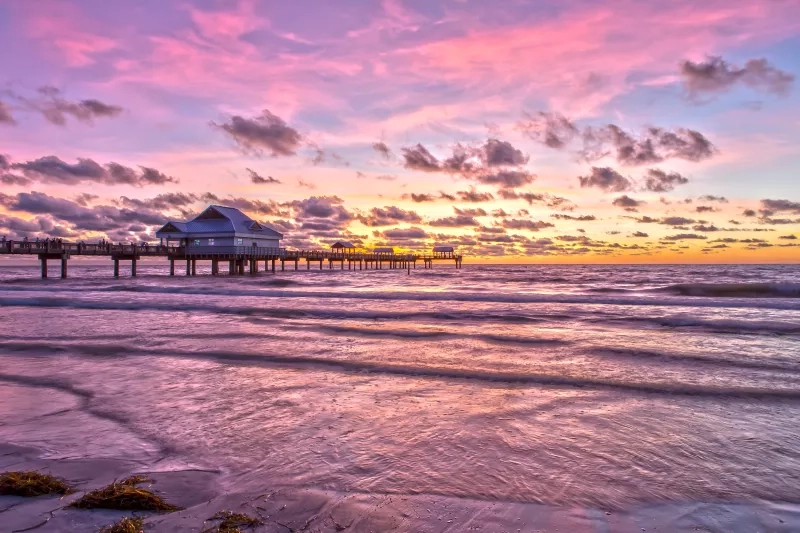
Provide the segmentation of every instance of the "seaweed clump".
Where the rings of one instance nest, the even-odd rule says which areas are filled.
[[[116,481],[105,487],[87,493],[72,503],[71,506],[84,509],[94,509],[99,508],[119,510],[170,512],[180,510],[181,508],[168,503],[160,496],[147,489],[140,488],[136,486],[149,480],[144,476],[132,476],[120,481]]]
[[[220,523],[215,526],[216,528],[207,529],[200,533],[243,533],[241,528],[255,527],[261,525],[261,521],[246,514],[223,510],[218,512],[207,520],[220,520]]]
[[[0,495],[4,495],[28,497],[33,497],[56,494],[65,495],[75,491],[66,482],[49,474],[45,474],[34,471],[19,471],[15,472],[5,472],[0,475]]]
[[[143,530],[143,519],[138,517],[128,518],[130,517],[125,517],[113,524],[105,527],[100,530],[100,533],[141,533]]]

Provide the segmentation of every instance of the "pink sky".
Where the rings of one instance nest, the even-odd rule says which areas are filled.
[[[0,232],[9,238],[56,236],[70,240],[108,237],[116,241],[151,240],[160,220],[189,217],[209,203],[232,204],[285,233],[288,247],[323,247],[342,237],[368,247],[379,244],[419,250],[450,242],[477,260],[508,262],[611,261],[795,262],[800,258],[800,189],[797,185],[800,107],[795,78],[800,70],[800,5],[795,1],[553,1],[405,0],[281,3],[251,0],[207,0],[176,3],[85,0],[0,0],[0,47],[14,52],[0,57]]]

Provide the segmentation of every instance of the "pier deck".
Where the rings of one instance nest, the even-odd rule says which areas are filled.
[[[462,267],[463,256],[452,252],[427,254],[359,252],[347,250],[297,250],[240,246],[183,246],[112,244],[92,244],[49,241],[0,241],[0,255],[37,256],[41,263],[41,277],[48,278],[48,260],[61,261],[61,279],[67,278],[69,259],[74,256],[108,257],[113,260],[114,277],[120,276],[119,261],[131,261],[131,276],[136,276],[137,261],[144,257],[162,257],[169,260],[171,275],[175,275],[175,261],[186,261],[186,276],[196,275],[197,261],[210,261],[212,275],[220,275],[219,262],[226,262],[229,275],[244,275],[246,264],[251,274],[258,272],[260,262],[264,261],[264,270],[275,272],[279,262],[281,271],[285,271],[287,262],[298,271],[301,260],[305,261],[307,271],[314,263],[321,271],[326,262],[330,271],[335,265],[344,271],[346,263],[348,270],[414,269],[420,260],[425,268],[432,268],[434,261],[453,261],[458,269]]]

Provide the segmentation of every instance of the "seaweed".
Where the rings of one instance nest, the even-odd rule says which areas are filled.
[[[116,481],[103,488],[86,493],[76,501],[72,502],[71,506],[84,509],[94,509],[99,508],[121,510],[169,512],[180,510],[181,508],[168,503],[161,497],[146,489],[136,486],[150,480],[143,476],[132,476],[120,481]]]
[[[15,472],[5,472],[0,475],[0,495],[6,495],[28,497],[32,497],[57,494],[65,495],[75,491],[63,480],[50,475],[34,471],[17,471]]]
[[[243,533],[241,528],[246,528],[255,527],[261,525],[261,521],[246,514],[242,513],[235,513],[231,511],[221,510],[207,520],[221,520],[215,529],[206,529],[202,533]]]
[[[100,533],[141,533],[143,530],[143,519],[138,517],[128,518],[130,517],[125,517],[110,526],[103,527],[100,531]]]

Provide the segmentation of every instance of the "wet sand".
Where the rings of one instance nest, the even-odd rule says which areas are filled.
[[[152,489],[185,510],[167,514],[135,513],[145,518],[145,532],[199,532],[210,526],[206,520],[221,509],[243,512],[262,519],[263,525],[252,531],[271,532],[307,531],[312,532],[468,532],[557,532],[596,533],[657,531],[664,532],[711,532],[715,533],[796,532],[800,527],[800,505],[765,503],[758,504],[672,503],[640,506],[629,509],[609,511],[591,508],[566,508],[528,503],[474,500],[430,495],[372,494],[274,487],[265,478],[262,491],[236,492],[236,478],[219,472],[194,470],[162,471],[137,462],[112,459],[44,459],[39,449],[0,443],[0,470],[40,470],[66,479],[80,490],[70,496],[32,498],[0,497],[0,530],[11,533],[24,531],[51,532],[94,532],[131,513],[104,510],[92,511],[67,508],[85,490],[96,488],[134,473],[146,473],[152,481]]]

